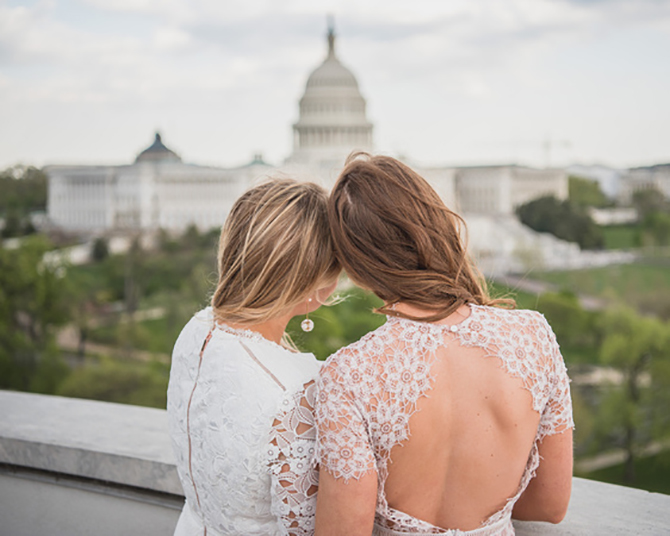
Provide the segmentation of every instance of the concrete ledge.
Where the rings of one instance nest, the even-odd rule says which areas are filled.
[[[587,535],[604,536],[614,535],[619,536],[641,535],[658,536],[670,533],[670,495],[666,495],[579,478],[573,478],[573,490],[567,515],[563,522],[557,525],[535,522],[513,522],[518,536],[582,536]]]
[[[0,391],[0,465],[0,506],[3,535],[106,534],[170,534],[176,522],[182,493],[174,464],[164,410],[92,401],[4,391]],[[670,496],[576,478],[567,517],[560,525],[530,522],[514,522],[518,536],[561,535],[650,535],[670,534]]]
[[[86,400],[4,391],[0,391],[0,462],[8,464],[126,485],[174,494],[183,494],[174,464],[174,459],[167,433],[167,418],[164,410]]]

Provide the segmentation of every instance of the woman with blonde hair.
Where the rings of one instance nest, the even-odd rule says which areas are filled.
[[[388,315],[386,324],[330,357],[322,369],[317,384],[317,457],[321,466],[316,521],[316,535],[370,535],[432,534],[482,536],[515,534],[511,518],[559,522],[565,514],[571,490],[572,460],[572,418],[568,376],[553,333],[543,316],[536,312],[510,309],[511,303],[490,298],[461,241],[461,219],[446,207],[434,190],[418,174],[394,158],[360,154],[350,157],[329,199],[329,217],[336,253],[351,280],[384,300],[378,312]]]
[[[218,255],[219,279],[210,307],[196,314],[182,331],[174,347],[168,392],[168,415],[171,437],[186,501],[175,532],[177,536],[194,535],[227,535],[312,534],[318,473],[313,463],[315,434],[312,422],[313,381],[319,368],[314,355],[298,353],[284,334],[288,321],[294,316],[313,312],[332,294],[340,268],[333,251],[327,216],[327,194],[317,185],[278,178],[251,188],[235,203],[222,230]],[[311,330],[311,319],[302,322],[306,331]]]

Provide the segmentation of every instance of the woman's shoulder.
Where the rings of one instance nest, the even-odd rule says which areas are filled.
[[[464,323],[466,328],[459,331],[460,341],[467,345],[485,347],[493,351],[506,362],[510,363],[522,359],[525,363],[534,362],[541,368],[553,369],[563,361],[555,334],[543,314],[537,311],[521,309],[509,309],[487,306],[472,306],[473,313]]]
[[[474,317],[486,317],[509,323],[529,324],[538,323],[547,323],[543,314],[535,310],[527,309],[515,309],[486,305],[473,305],[470,305]]]
[[[319,374],[320,380],[331,379],[352,385],[364,381],[366,377],[374,376],[378,367],[377,358],[385,353],[393,338],[391,322],[387,320],[385,324],[369,332],[359,339],[341,348],[329,356],[321,368]]]
[[[511,309],[491,306],[471,305],[472,314],[463,322],[463,326],[469,331],[483,330],[496,332],[504,336],[512,336],[524,334],[530,336],[536,336],[543,338],[555,339],[552,329],[543,314],[537,311],[528,309]]]
[[[213,316],[211,312],[211,306],[196,313],[192,317],[182,329],[175,343],[173,351],[173,356],[187,353],[191,353],[196,349],[199,351],[203,343],[204,339],[212,328],[213,322]]]

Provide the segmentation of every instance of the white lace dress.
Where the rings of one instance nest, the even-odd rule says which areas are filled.
[[[304,535],[313,533],[318,472],[314,465],[315,433],[313,422],[314,379],[321,365],[312,354],[294,353],[250,331],[237,330],[214,324],[211,307],[199,313],[184,327],[174,347],[168,392],[167,408],[170,433],[186,501],[175,532],[177,536],[258,535]]]
[[[574,427],[567,372],[552,330],[542,315],[532,311],[503,309],[472,305],[470,316],[459,324],[448,326],[391,318],[381,327],[330,357],[322,370],[318,381],[315,415],[318,433],[317,458],[336,478],[359,478],[372,469],[377,471],[378,491],[374,535],[427,534],[485,536],[514,534],[511,518],[514,505],[534,475],[539,464],[538,441],[545,436]],[[446,530],[389,507],[384,491],[391,449],[410,438],[409,419],[416,410],[417,401],[432,387],[431,366],[437,349],[449,343],[484,349],[484,355],[498,358],[507,374],[522,380],[523,385],[532,395],[533,409],[541,415],[534,443],[516,493],[501,510],[493,514],[477,529],[469,531]]]

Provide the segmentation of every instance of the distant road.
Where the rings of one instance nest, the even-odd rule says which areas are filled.
[[[534,294],[540,294],[548,292],[556,292],[561,291],[559,287],[551,283],[528,278],[524,276],[506,275],[490,278],[494,281],[507,286],[513,290],[520,290]],[[587,310],[593,311],[605,309],[607,304],[604,300],[588,295],[578,294],[577,297],[582,307]]]
[[[582,473],[586,473],[620,464],[624,462],[626,458],[626,452],[622,449],[618,449],[611,451],[605,452],[588,458],[584,458],[575,462],[575,470]],[[652,456],[670,449],[670,441],[667,440],[663,441],[655,441],[640,449],[637,455],[639,458]]]
[[[85,353],[109,356],[115,358],[137,360],[146,362],[157,361],[164,363],[170,363],[170,356],[166,354],[136,349],[128,349],[121,346],[110,346],[101,344],[94,342],[87,341],[85,344]],[[57,335],[57,344],[61,349],[76,353],[79,351],[79,333],[75,326],[69,325],[59,331]]]

